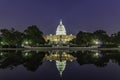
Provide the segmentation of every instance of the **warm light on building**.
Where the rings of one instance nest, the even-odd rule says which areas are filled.
[[[45,40],[48,41],[52,42],[53,43],[60,43],[58,42],[66,43],[70,41],[76,37],[77,36],[71,35],[73,34],[67,35],[67,33],[65,27],[60,19],[60,22],[56,30],[56,34],[54,35],[51,34],[49,35],[44,36]]]

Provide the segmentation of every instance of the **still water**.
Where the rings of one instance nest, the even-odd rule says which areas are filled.
[[[0,51],[0,80],[120,80],[120,52],[118,51],[77,51],[61,51],[55,50],[57,51]]]

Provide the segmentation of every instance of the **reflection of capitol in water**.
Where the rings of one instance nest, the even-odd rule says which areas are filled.
[[[65,70],[67,61],[71,61],[71,63],[74,59],[75,60],[77,59],[71,55],[66,53],[67,52],[63,52],[61,53],[56,53],[46,54],[44,59],[47,60],[51,61],[50,62],[54,60],[56,62],[56,66],[61,76],[62,76],[63,71]]]
[[[67,52],[62,52],[64,53],[55,53],[47,54],[45,55],[45,59],[50,61],[55,60],[64,61],[62,60],[67,60],[72,61],[76,59],[76,58],[71,55],[66,53]]]

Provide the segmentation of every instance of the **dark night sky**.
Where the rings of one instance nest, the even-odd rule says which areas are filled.
[[[53,33],[51,34],[55,33],[55,31],[60,19],[62,19],[65,26],[68,32],[68,33],[72,33],[75,34],[79,31],[81,30],[84,31],[94,31],[98,29],[102,29],[107,31],[109,33],[113,33],[119,31],[120,31],[120,0],[0,0],[0,28],[9,28],[13,27],[18,30],[22,31],[28,27],[28,26],[33,24],[37,25],[45,34]]]

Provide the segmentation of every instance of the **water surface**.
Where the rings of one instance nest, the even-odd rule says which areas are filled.
[[[0,80],[120,80],[120,52],[118,51],[77,51],[60,51],[56,50],[58,51],[0,51]]]

